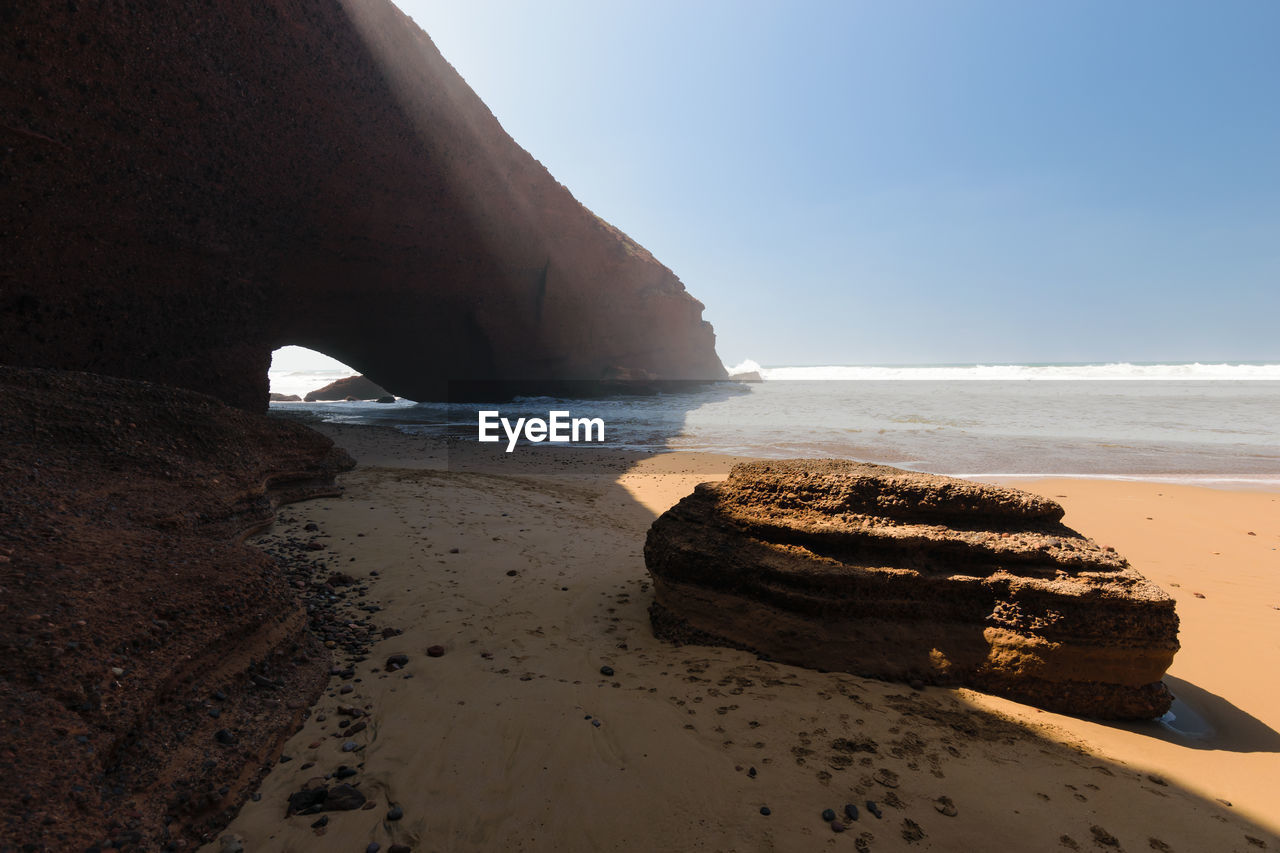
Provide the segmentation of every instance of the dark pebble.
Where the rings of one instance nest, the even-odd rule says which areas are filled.
[[[378,842],[370,842],[366,848],[366,853],[377,853],[382,848]]]
[[[396,844],[389,847],[388,853],[412,853],[412,848],[407,845]]]
[[[234,735],[227,729],[221,729],[215,732],[214,738],[219,744],[229,745],[235,743],[236,739]]]
[[[834,810],[828,808],[823,811],[821,815],[822,819],[827,822],[832,822],[836,820],[836,814]]]
[[[607,665],[605,665],[600,668],[600,673],[605,676],[610,677],[614,676],[615,673],[613,668]]]
[[[304,789],[288,796],[288,813],[304,813],[308,810],[313,808],[318,811],[322,808],[328,794],[328,789],[322,788]]]
[[[867,810],[878,819],[882,818],[882,813],[875,801],[869,800],[866,803]]]
[[[329,789],[324,802],[327,810],[356,810],[365,804],[366,798],[358,789],[344,783]]]
[[[838,820],[831,820],[830,824],[832,831],[838,833],[843,832],[847,829],[844,824]]]
[[[518,575],[518,571],[513,569],[507,571],[507,576],[512,577],[516,576]]]
[[[457,554],[460,553],[460,549],[455,547],[455,548],[450,548],[449,553],[453,554]]]
[[[598,719],[594,719],[590,722],[592,722],[593,727],[600,727],[602,722]]]
[[[859,813],[855,804],[846,804],[844,807],[844,814],[849,821],[857,821]]]
[[[757,769],[753,766],[748,769],[747,775],[751,778],[755,778],[757,775]]]
[[[387,812],[386,819],[390,821],[398,821],[405,815],[402,807],[395,805]]]
[[[428,656],[435,658],[441,657],[445,652],[444,647],[439,645],[433,645],[428,648],[427,651]]]
[[[394,654],[389,656],[386,662],[385,668],[390,671],[402,668],[407,665],[409,659],[406,654]]]
[[[334,778],[341,780],[357,775],[357,770],[345,765],[341,765],[334,773]]]
[[[759,811],[761,815],[768,816],[771,814],[771,809],[766,806],[762,806]]]
[[[309,825],[313,828],[320,828],[328,825],[329,819],[329,815],[324,815]]]

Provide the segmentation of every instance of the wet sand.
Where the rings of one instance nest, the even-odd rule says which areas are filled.
[[[1280,664],[1280,495],[1102,481],[1049,481],[1015,484],[1062,501],[1069,525],[1127,555],[1136,568],[1179,597],[1183,646],[1170,673],[1184,735],[1163,724],[1100,724],[1056,715],[964,690],[925,689],[785,666],[730,649],[672,646],[653,639],[648,623],[649,586],[640,549],[650,521],[702,481],[726,476],[732,457],[696,454],[636,455],[565,451],[487,456],[376,428],[321,426],[361,463],[342,479],[348,494],[292,507],[265,540],[310,537],[323,544],[323,571],[348,571],[366,587],[351,619],[404,632],[379,642],[348,678],[336,677],[278,766],[226,832],[243,840],[245,851],[364,851],[370,842],[422,851],[519,850],[1280,850],[1280,717],[1272,675]],[[372,808],[315,815],[285,817],[288,796],[345,764]],[[838,834],[820,816],[856,804],[860,817]],[[392,654],[408,655],[404,670],[385,671]],[[366,728],[348,737],[338,727],[355,719]]]

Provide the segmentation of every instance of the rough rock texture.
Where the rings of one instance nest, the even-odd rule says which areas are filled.
[[[212,3],[104,3],[33,0],[0,7],[0,364],[56,367],[156,381],[206,392],[241,408],[265,410],[271,351],[295,343],[335,356],[397,395],[419,400],[446,398],[448,380],[593,380],[619,368],[665,379],[723,379],[711,328],[676,276],[617,229],[593,215],[517,144],[411,20],[386,0],[244,0]]]
[[[321,388],[306,394],[304,400],[308,402],[345,400],[352,398],[359,400],[375,400],[388,396],[388,392],[380,386],[365,377],[357,375],[337,380]]]
[[[1135,572],[1122,557],[1061,524],[1062,508],[1055,502],[1015,490],[879,466],[826,459],[738,464],[724,483],[705,483],[652,524],[645,547],[646,563],[655,581],[654,632],[669,639],[743,647],[789,663],[891,679],[969,686],[1061,712],[1106,718],[1152,718],[1168,710],[1171,698],[1161,680],[1179,646],[1173,599]]]
[[[269,523],[277,504],[335,492],[334,474],[352,463],[330,440],[296,423],[241,412],[202,395],[148,383],[57,371],[0,368],[0,776],[0,849],[84,850],[94,846],[158,851],[170,840],[203,836],[246,797],[325,682],[328,655],[306,631],[306,616],[274,560],[241,542],[244,535]]]

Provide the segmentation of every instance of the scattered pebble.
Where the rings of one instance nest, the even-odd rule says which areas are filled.
[[[321,828],[327,826],[329,819],[329,815],[323,815],[318,819],[310,824],[311,828]]]
[[[878,819],[882,819],[882,812],[874,800],[866,800],[866,809]]]
[[[615,673],[613,667],[606,665],[600,667],[600,673],[605,676],[610,677],[614,676]]]
[[[440,645],[432,645],[426,649],[428,656],[435,658],[443,656],[445,652],[444,647]]]
[[[827,808],[821,814],[822,820],[829,823],[836,820],[836,814],[833,809]]]
[[[399,821],[404,815],[403,808],[397,805],[391,807],[387,813],[386,818],[389,821]]]
[[[388,671],[396,671],[406,666],[409,660],[408,655],[404,654],[394,654],[388,657],[384,668]]]
[[[759,810],[760,814],[764,816],[768,816],[771,815],[771,809],[767,806],[761,806]]]
[[[342,752],[350,752],[354,751],[358,748],[358,744],[353,741],[347,741],[342,744],[341,749]]]
[[[856,805],[850,803],[844,805],[844,814],[849,821],[857,821],[859,814]]]
[[[217,742],[224,745],[230,745],[236,743],[236,738],[234,734],[227,729],[223,728],[214,733],[214,737]]]
[[[840,833],[845,831],[846,827],[843,823],[838,820],[830,820],[830,826],[833,832]]]
[[[597,728],[601,726],[601,721],[598,719],[594,719],[590,722],[592,722],[593,727],[597,727]]]

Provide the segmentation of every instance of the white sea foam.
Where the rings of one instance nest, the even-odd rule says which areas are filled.
[[[731,373],[758,371],[764,380],[913,380],[938,381],[961,380],[1147,380],[1280,381],[1280,363],[1173,363],[1151,364],[1120,362],[1116,363],[1027,365],[1015,364],[863,366],[859,365],[796,366],[764,367],[749,359],[727,369]]]

